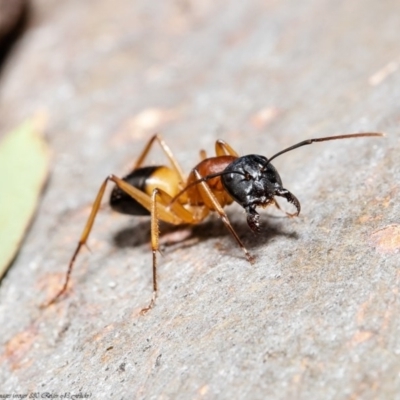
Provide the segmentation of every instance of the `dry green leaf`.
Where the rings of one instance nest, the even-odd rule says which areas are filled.
[[[0,144],[0,279],[14,258],[17,252],[32,218],[43,186],[47,178],[50,155],[48,147],[42,137],[44,125],[44,117],[40,116],[25,123],[4,137]]]

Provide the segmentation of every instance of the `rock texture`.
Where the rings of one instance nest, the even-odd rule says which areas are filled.
[[[381,2],[370,0],[292,2],[288,1],[128,1],[33,0],[27,28],[6,59],[0,81],[0,127],[1,135],[40,109],[48,112],[50,119],[47,137],[53,151],[53,168],[35,220],[17,259],[0,286],[1,361],[0,394],[87,395],[93,398],[136,399],[353,399],[400,398],[399,212],[400,16],[396,0]],[[262,215],[262,232],[256,237],[249,231],[241,208],[233,206],[227,211],[236,230],[257,261],[251,266],[216,216],[193,228],[162,226],[163,255],[159,257],[159,294],[156,307],[144,317],[138,314],[151,298],[151,259],[148,218],[128,218],[111,213],[105,202],[89,241],[91,252],[83,250],[77,261],[68,295],[60,302],[44,310],[39,308],[58,288],[99,186],[108,173],[126,174],[151,134],[161,132],[187,173],[198,162],[200,148],[212,155],[216,138],[223,138],[242,154],[258,153],[268,156],[303,139],[339,133],[376,130],[388,132],[386,138],[321,143],[293,151],[274,160],[285,186],[298,197],[303,207],[299,218],[289,219],[268,208]],[[148,162],[167,162],[156,149]]]

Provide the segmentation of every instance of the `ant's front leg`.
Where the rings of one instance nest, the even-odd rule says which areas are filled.
[[[249,252],[244,245],[231,224],[226,213],[216,197],[212,191],[209,185],[205,182],[197,169],[194,169],[194,175],[197,180],[198,184],[199,190],[203,199],[208,199],[212,204],[214,209],[218,214],[221,219],[236,241],[237,243],[244,253],[248,261],[252,264],[254,263],[254,258]]]

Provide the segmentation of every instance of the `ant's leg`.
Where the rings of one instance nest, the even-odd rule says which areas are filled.
[[[157,293],[157,263],[156,254],[159,249],[159,223],[157,209],[157,196],[159,192],[159,189],[154,189],[152,193],[151,200],[151,237],[152,259],[153,283],[153,294],[149,305],[141,310],[139,314],[143,315],[149,311],[155,304]]]
[[[239,157],[239,154],[227,143],[223,140],[220,139],[216,141],[215,146],[216,155],[218,156],[229,155],[237,157]]]
[[[238,244],[245,254],[249,262],[253,264],[254,258],[250,254],[243,244],[229,221],[228,217],[207,183],[202,180],[199,184],[199,190],[203,198],[210,200],[215,210]],[[198,170],[194,169],[193,171],[195,176],[197,180],[203,179]]]
[[[156,255],[159,250],[159,217],[158,215],[159,207],[163,206],[167,206],[171,203],[172,197],[162,190],[156,188],[153,190],[151,198],[151,207],[150,211],[151,215],[151,236],[152,258],[153,280],[153,293],[152,298],[148,306],[142,309],[140,313],[143,315],[149,311],[150,309],[154,307],[158,289],[157,280],[157,260]],[[175,203],[171,205],[171,213],[180,217],[182,222],[183,223],[195,224],[199,222],[195,215],[186,209],[179,203]]]
[[[106,186],[110,178],[111,177],[107,177],[101,186],[98,192],[94,202],[92,206],[90,214],[84,228],[77,246],[69,263],[68,268],[63,286],[53,298],[49,302],[45,304],[46,307],[54,303],[66,292],[72,271],[75,260],[80,250],[85,243],[89,235],[93,225],[96,216],[99,210],[100,204],[105,191]]]
[[[215,144],[215,148],[216,156],[220,156],[229,155],[237,157],[239,157],[238,153],[227,143],[224,140],[221,139],[217,140]],[[207,159],[206,152],[203,150],[200,151],[200,156],[201,160]]]
[[[201,161],[205,160],[207,157],[206,151],[202,149],[199,153]]]
[[[154,134],[148,142],[140,155],[134,165],[133,170],[139,168],[143,163],[151,148],[155,141],[156,141],[160,144],[161,148],[165,153],[174,169],[178,174],[182,183],[185,181],[184,175],[182,170],[179,164],[168,146],[159,134]]]
[[[114,182],[118,187],[129,195],[150,211],[151,209],[151,197],[114,175],[109,175],[102,184],[98,192],[92,207],[90,214],[82,232],[80,239],[71,259],[69,264],[64,283],[62,287],[53,299],[48,302],[45,306],[48,306],[54,303],[66,292],[74,264],[76,258],[82,247],[86,242],[90,233],[100,206],[107,184],[110,181]],[[178,224],[181,222],[181,218],[180,218],[169,211],[166,206],[161,204],[158,208],[158,214],[161,219],[172,224]]]

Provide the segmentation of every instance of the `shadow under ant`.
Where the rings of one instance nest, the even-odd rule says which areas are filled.
[[[176,226],[160,221],[160,246],[162,252],[169,248],[189,248],[200,242],[204,242],[210,239],[223,238],[227,237],[231,238],[231,235],[222,222],[216,215],[212,215],[207,221],[197,225],[182,225]],[[263,222],[260,228],[260,232],[256,234],[251,231],[245,220],[241,220],[240,217],[230,218],[233,223],[236,232],[243,241],[244,245],[249,249],[256,249],[267,245],[269,241],[278,236],[283,236],[287,238],[297,240],[299,237],[296,232],[288,232],[284,230],[281,222],[277,223],[272,221],[284,219],[287,220],[285,216],[281,217],[274,215],[262,214]],[[125,248],[136,247],[150,243],[151,232],[149,219],[146,218],[132,226],[124,228],[115,233],[113,237],[113,242],[116,247],[121,248]],[[237,248],[236,243],[232,240],[230,245]]]

